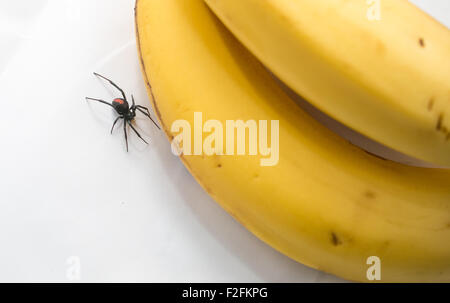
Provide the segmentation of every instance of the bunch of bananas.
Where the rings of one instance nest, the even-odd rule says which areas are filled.
[[[367,281],[367,260],[374,256],[381,261],[381,282],[415,282],[450,281],[450,170],[409,166],[372,156],[333,133],[306,113],[293,101],[265,67],[305,99],[334,118],[367,136],[407,155],[443,166],[450,166],[450,35],[447,29],[405,0],[381,0],[381,19],[368,19],[366,1],[350,0],[136,0],[136,28],[142,68],[154,109],[169,139],[177,135],[171,127],[175,121],[184,120],[194,125],[194,112],[201,112],[204,118],[221,121],[232,120],[279,120],[279,159],[274,166],[260,166],[261,155],[180,155],[183,162],[205,190],[235,218],[266,243],[301,263],[355,281]]]

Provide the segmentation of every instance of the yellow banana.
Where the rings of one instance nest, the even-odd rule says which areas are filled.
[[[205,0],[211,8],[248,49],[284,82],[314,105],[339,121],[372,139],[410,156],[443,166],[450,166],[450,31],[406,0],[385,0],[368,2],[361,0]]]
[[[202,112],[204,119],[229,120],[279,120],[279,161],[276,166],[260,167],[260,156],[216,155],[181,156],[182,161],[207,192],[225,209],[258,237],[281,252],[306,265],[352,280],[367,281],[367,258],[377,256],[381,262],[381,281],[450,281],[450,172],[445,170],[411,167],[373,157],[334,134],[309,116],[288,97],[262,65],[235,39],[211,12],[202,0],[138,0],[136,4],[136,29],[142,68],[154,109],[169,139],[178,134],[171,131],[173,123],[182,119],[194,124],[194,112]]]

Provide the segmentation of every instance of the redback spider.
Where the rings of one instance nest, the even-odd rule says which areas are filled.
[[[142,141],[148,144],[134,127],[132,123],[136,116],[136,111],[140,112],[149,118],[158,129],[161,129],[151,117],[148,108],[140,105],[135,104],[134,96],[131,94],[132,100],[132,106],[130,107],[125,94],[123,90],[117,85],[113,82],[107,78],[97,73],[93,74],[109,82],[113,86],[121,92],[123,98],[116,98],[110,103],[100,99],[86,97],[86,100],[91,100],[103,103],[112,107],[117,112],[119,116],[115,120],[111,129],[111,135],[113,131],[115,126],[119,119],[124,119],[123,127],[126,143],[126,148],[128,153],[128,142],[127,129],[127,123],[131,128]]]

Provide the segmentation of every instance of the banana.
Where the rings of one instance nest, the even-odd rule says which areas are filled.
[[[315,106],[342,123],[376,141],[405,154],[441,166],[450,167],[450,31],[406,0],[383,0],[379,1],[349,0],[205,0],[209,6],[246,47],[285,83]]]
[[[204,119],[229,120],[279,120],[279,161],[276,166],[260,166],[260,156],[242,155],[180,155],[183,163],[202,186],[226,211],[263,241],[290,257],[311,267],[354,281],[367,281],[368,257],[376,256],[381,262],[381,282],[450,281],[450,172],[446,170],[412,167],[380,159],[366,153],[333,133],[304,112],[277,84],[265,67],[235,39],[201,0],[136,0],[136,30],[141,66],[153,108],[170,141],[178,134],[172,131],[172,124],[181,119],[194,124],[194,112],[202,112]]]

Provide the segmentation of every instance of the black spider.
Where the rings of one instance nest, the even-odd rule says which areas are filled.
[[[123,98],[116,98],[110,103],[100,99],[86,97],[86,100],[91,100],[103,103],[110,106],[114,108],[119,115],[114,122],[111,130],[111,134],[113,131],[115,126],[119,119],[125,119],[123,124],[127,153],[128,151],[128,139],[126,126],[128,124],[141,140],[148,144],[142,137],[134,127],[131,122],[135,119],[136,115],[136,111],[139,111],[150,119],[157,128],[161,129],[151,117],[148,108],[140,105],[135,104],[134,96],[131,94],[132,100],[132,106],[130,107],[127,101],[126,95],[123,90],[113,82],[107,78],[99,74],[95,73],[93,74],[107,81],[121,92]]]

